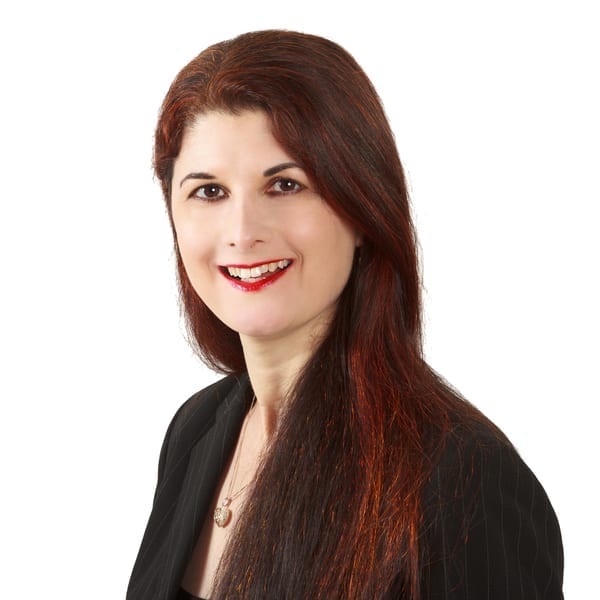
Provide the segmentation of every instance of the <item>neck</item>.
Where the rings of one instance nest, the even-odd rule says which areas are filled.
[[[277,429],[280,416],[287,403],[288,398],[300,372],[312,355],[315,347],[315,336],[288,336],[281,340],[254,338],[240,335],[250,381],[256,397],[256,418],[260,421],[264,434],[267,439],[273,435]]]

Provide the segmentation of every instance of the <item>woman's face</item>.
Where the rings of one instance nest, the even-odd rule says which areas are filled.
[[[351,228],[337,216],[314,190],[305,173],[279,145],[272,135],[268,118],[261,111],[246,111],[236,115],[214,111],[201,115],[185,134],[180,153],[175,162],[172,186],[172,213],[179,250],[188,276],[196,292],[220,320],[243,336],[258,338],[279,338],[300,332],[309,336],[321,333],[331,319],[337,300],[349,277],[358,237]]]

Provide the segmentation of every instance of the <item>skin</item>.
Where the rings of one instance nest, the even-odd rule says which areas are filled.
[[[272,135],[268,118],[261,111],[246,111],[239,114],[212,112],[200,115],[184,136],[180,153],[174,164],[171,205],[178,247],[188,276],[196,292],[220,320],[239,333],[251,382],[256,395],[256,403],[246,420],[244,436],[239,440],[234,455],[240,457],[233,492],[253,480],[262,453],[277,426],[278,417],[288,390],[324,333],[334,313],[337,301],[348,279],[360,237],[335,214],[318,194],[302,168],[281,148]],[[233,524],[225,528],[215,527],[211,514],[207,519],[183,582],[185,588],[197,595],[209,597],[215,572]],[[239,282],[223,274],[226,265],[247,266],[281,260],[291,263],[277,279],[257,290],[240,289]],[[232,469],[230,465],[215,496],[215,507],[231,487]],[[235,502],[234,520],[244,499],[242,494]]]
[[[298,371],[306,361],[331,320],[338,298],[348,279],[356,246],[360,243],[358,235],[334,213],[318,194],[300,166],[288,166],[273,174],[264,175],[266,170],[295,162],[274,140],[266,114],[258,111],[247,111],[238,115],[216,112],[201,115],[185,134],[180,153],[174,165],[172,211],[178,246],[188,275],[195,290],[212,311],[231,328],[239,332],[250,376],[258,403],[277,408]],[[272,284],[255,292],[242,291],[222,274],[220,267],[224,265],[247,265],[280,259],[292,260],[282,277]]]

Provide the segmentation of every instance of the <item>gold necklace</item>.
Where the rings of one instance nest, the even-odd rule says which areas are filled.
[[[251,411],[254,407],[254,403],[252,408],[245,419],[239,439],[239,444],[236,453],[232,475],[227,493],[220,506],[216,507],[213,517],[217,526],[221,528],[225,527],[230,523],[232,514],[230,507],[231,503],[242,494],[249,484],[244,484],[234,495],[232,492],[237,475],[242,448],[247,424],[249,420]]]

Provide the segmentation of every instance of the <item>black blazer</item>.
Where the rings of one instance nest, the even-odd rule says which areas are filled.
[[[476,431],[457,431],[449,440],[427,488],[424,499],[427,528],[424,532],[426,550],[423,559],[423,599],[458,600],[562,600],[563,550],[558,522],[543,488],[510,444],[503,442],[490,430],[480,426]],[[250,405],[252,394],[247,376],[226,378],[193,395],[176,413],[167,431],[160,455],[157,487],[152,510],[128,587],[127,600],[174,600],[201,529],[212,503],[215,490],[238,436],[243,418]]]

